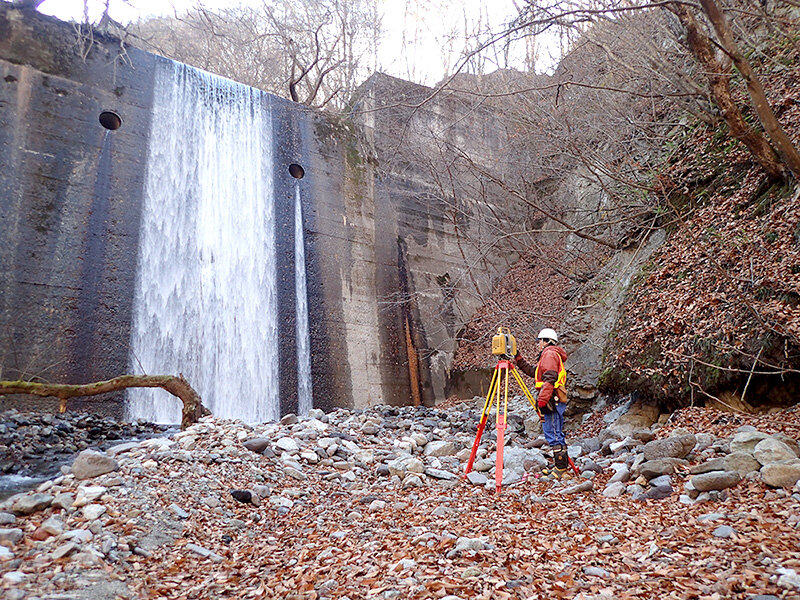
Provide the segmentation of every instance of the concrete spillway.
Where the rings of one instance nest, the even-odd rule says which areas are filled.
[[[249,87],[171,61],[161,60],[156,63],[152,126],[147,166],[131,339],[131,372],[157,374],[184,374],[216,416],[258,423],[280,417],[277,336],[277,301],[271,110],[269,96]],[[180,403],[163,390],[129,390],[128,417],[175,423],[180,420]]]

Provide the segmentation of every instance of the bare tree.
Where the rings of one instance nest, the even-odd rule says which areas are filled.
[[[343,108],[349,100],[355,88],[375,66],[375,39],[379,36],[380,22],[376,0],[278,0],[270,3],[266,0],[257,6],[244,6],[213,11],[199,6],[184,14],[172,17],[148,19],[135,24],[130,28],[144,48],[288,98],[313,107],[332,106]]]

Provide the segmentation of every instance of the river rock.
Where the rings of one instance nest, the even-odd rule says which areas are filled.
[[[650,480],[663,475],[670,475],[675,472],[674,465],[669,460],[663,459],[656,459],[642,463],[638,468],[638,473],[647,479]]]
[[[474,485],[478,485],[482,486],[487,484],[489,481],[489,479],[485,473],[474,471],[470,471],[466,476],[468,480]]]
[[[797,459],[797,457],[792,449],[786,444],[776,439],[770,437],[762,440],[755,445],[753,452],[754,458],[762,465],[775,462],[789,461]]]
[[[608,484],[605,488],[602,493],[603,496],[611,498],[618,497],[625,493],[626,485],[623,481],[616,481]]]
[[[626,482],[630,479],[630,470],[627,464],[623,463],[612,463],[610,466],[615,470],[615,474],[609,479],[609,483]]]
[[[736,471],[714,471],[708,473],[700,474],[693,476],[690,481],[694,489],[701,492],[706,491],[727,489],[738,484],[742,477]]]
[[[52,502],[54,497],[49,494],[33,493],[35,494],[28,494],[18,498],[13,504],[11,508],[12,512],[18,515],[27,515],[47,508]]]
[[[82,486],[77,489],[77,494],[72,506],[78,508],[85,506],[90,503],[99,498],[106,493],[107,488],[103,486]]]
[[[692,434],[686,434],[684,435],[674,436],[663,439],[651,441],[644,445],[643,451],[646,460],[651,460],[667,458],[685,458],[694,447],[696,443],[696,437]]]
[[[791,488],[800,478],[800,459],[793,460],[775,463],[770,463],[762,467],[760,472],[762,481],[766,484],[772,487]]]
[[[97,519],[101,516],[106,512],[106,507],[100,504],[90,504],[82,508],[82,513],[85,519],[92,521]]]
[[[729,454],[724,458],[727,471],[736,471],[743,477],[749,473],[760,470],[761,464],[754,458],[752,454],[746,452],[738,451]]]
[[[299,446],[295,440],[291,437],[285,436],[277,440],[276,446],[283,451],[288,452],[296,452],[299,450]]]
[[[119,469],[118,463],[112,458],[103,453],[92,450],[83,450],[75,460],[72,466],[72,472],[76,479],[81,480],[93,478]]]
[[[244,447],[253,452],[258,454],[262,454],[266,448],[271,447],[271,440],[268,438],[259,437],[261,438],[253,438],[248,440],[243,443]]]
[[[0,545],[9,546],[13,546],[20,542],[24,535],[22,529],[16,528],[2,528],[0,531]]]
[[[455,443],[447,441],[440,441],[432,441],[427,443],[424,448],[424,453],[426,456],[437,457],[453,456],[458,452],[458,448]]]
[[[427,475],[436,479],[447,480],[453,480],[458,479],[458,475],[451,472],[440,469],[428,468],[423,472]]]
[[[718,457],[691,467],[689,472],[693,475],[701,474],[716,471],[737,470],[727,468],[726,461],[726,457]],[[753,456],[748,455],[751,461]]]
[[[752,454],[757,444],[770,436],[768,434],[757,431],[744,431],[735,434],[730,444],[730,452],[747,452]]]

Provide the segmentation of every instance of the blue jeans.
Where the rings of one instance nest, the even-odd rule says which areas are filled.
[[[555,402],[556,410],[549,413],[543,412],[544,421],[543,422],[543,431],[546,441],[550,446],[559,445],[566,446],[565,436],[563,432],[564,414],[566,407],[566,403]]]

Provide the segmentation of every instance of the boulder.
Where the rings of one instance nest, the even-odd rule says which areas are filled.
[[[797,457],[792,449],[786,444],[774,438],[770,437],[762,440],[756,444],[753,450],[753,457],[762,465],[777,462],[788,461],[797,459]]]
[[[291,437],[285,436],[277,440],[276,445],[280,450],[287,452],[296,452],[299,450],[299,446],[295,440]]]
[[[696,437],[692,434],[684,434],[686,435],[672,436],[664,439],[656,440],[646,443],[643,449],[646,461],[667,458],[684,458],[689,454],[696,444]]]
[[[763,466],[760,471],[762,481],[769,486],[774,487],[790,488],[795,485],[800,478],[800,459],[793,459],[795,460],[771,463]]]
[[[623,438],[629,435],[635,430],[648,429],[658,419],[659,413],[658,407],[640,402],[633,402],[625,413],[620,416],[613,424],[608,427],[608,431],[611,435],[619,438]]]
[[[427,443],[424,448],[424,455],[435,457],[454,456],[458,452],[458,448],[455,443],[447,441],[440,441],[432,441]]]
[[[694,490],[700,491],[723,490],[737,485],[742,478],[736,471],[714,471],[708,473],[700,474],[693,476],[690,481]]]
[[[690,474],[695,475],[716,471],[737,470],[735,469],[729,469],[726,464],[726,457],[718,457],[699,464],[694,466],[690,470]],[[752,456],[746,455],[752,460]]]
[[[743,431],[735,434],[730,444],[730,452],[747,452],[752,454],[757,444],[770,436],[768,434],[757,431]]]
[[[112,458],[103,453],[91,450],[83,450],[75,460],[72,466],[72,472],[76,479],[81,480],[93,478],[119,469],[118,463]]]
[[[641,464],[638,469],[638,473],[649,480],[664,475],[670,475],[675,472],[674,465],[669,461],[665,459],[656,459],[647,461]]]
[[[725,470],[730,471],[736,471],[743,477],[749,473],[760,470],[761,464],[754,458],[752,454],[745,452],[734,452],[724,457],[725,465]]]
[[[609,483],[605,488],[601,494],[605,497],[610,497],[608,498],[618,497],[625,493],[626,488],[626,484],[620,481],[616,481],[618,482]]]
[[[53,495],[38,493],[27,494],[16,499],[11,508],[12,512],[18,515],[27,515],[44,509],[51,505],[54,498]]]

